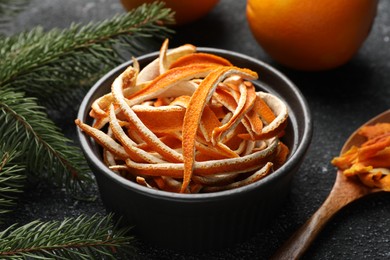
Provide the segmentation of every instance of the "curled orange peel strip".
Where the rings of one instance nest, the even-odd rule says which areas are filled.
[[[86,124],[81,122],[81,120],[77,119],[75,121],[76,125],[86,133],[94,138],[99,144],[107,149],[118,157],[122,159],[124,159],[128,157],[128,156],[124,148],[120,145],[113,139],[103,132]]]
[[[242,89],[239,101],[235,110],[232,116],[227,123],[221,126],[214,129],[212,139],[212,143],[219,143],[220,139],[224,137],[228,130],[232,130],[236,128],[236,125],[240,123],[242,119],[253,107],[254,103],[256,99],[256,93],[254,87],[252,87],[247,89],[246,85],[242,83],[240,86],[240,90]]]
[[[194,165],[195,153],[195,139],[202,113],[205,105],[209,100],[218,83],[227,77],[233,74],[237,74],[247,79],[257,79],[257,73],[254,72],[247,69],[236,68],[232,67],[218,67],[208,75],[205,78],[196,90],[191,98],[186,111],[183,123],[183,143],[182,147],[185,167],[184,170],[183,182],[181,192],[184,192],[189,184],[191,178]]]
[[[264,105],[268,106],[270,110],[274,111],[277,115],[270,124],[263,126],[261,133],[252,136],[249,134],[244,134],[238,135],[244,139],[250,139],[261,140],[269,138],[273,136],[277,136],[283,132],[287,124],[288,114],[288,110],[286,104],[275,96],[271,94],[259,91],[257,94],[264,102]],[[259,112],[261,118],[261,111],[257,111]]]
[[[128,153],[129,157],[136,161],[143,162],[145,161],[151,163],[161,163],[164,161],[152,155],[137,147],[135,142],[129,138],[129,136],[125,134],[124,130],[122,128],[117,120],[113,105],[111,105],[110,108],[110,127],[115,137],[122,145],[127,153]]]
[[[160,63],[159,58],[157,58],[150,63],[143,69],[141,70],[137,79],[137,84],[142,82],[149,81],[160,75],[160,72],[159,67]],[[186,44],[171,50],[166,51],[166,58],[165,56],[167,66],[170,67],[170,64],[178,59],[183,56],[188,54],[193,53],[196,51],[196,47],[190,44]],[[161,54],[161,49],[160,52]]]
[[[185,109],[181,107],[175,106],[163,106],[159,107],[135,105],[132,108],[136,114],[145,125],[150,130],[155,133],[169,133],[179,131],[181,131],[182,127],[182,123],[185,113]]]
[[[179,67],[168,71],[152,80],[148,86],[133,94],[128,97],[127,103],[131,106],[146,100],[155,98],[159,96],[170,88],[174,87],[181,82],[190,80],[194,78],[204,77],[210,73],[217,66],[213,65],[196,64],[183,67]]]
[[[201,162],[194,162],[194,174],[202,176],[211,176],[220,173],[231,173],[229,174],[241,173],[257,169],[266,163],[269,158],[275,156],[277,151],[278,139],[269,140],[269,145],[267,148],[242,157],[234,158],[230,158],[222,160],[212,160]],[[185,163],[162,163],[158,164],[140,163],[135,162],[129,158],[125,160],[129,169],[139,174],[147,176],[166,176],[176,178],[182,178],[185,170]]]
[[[170,65],[170,69],[177,67],[187,66],[195,63],[200,64],[207,64],[225,66],[234,66],[229,61],[219,56],[211,54],[205,53],[192,53],[181,57],[174,62]]]
[[[163,43],[160,49],[159,62],[159,71],[160,75],[166,72],[169,68],[169,62],[167,58],[168,45],[169,41],[167,38]]]
[[[265,166],[264,166],[259,170],[258,170],[244,180],[233,182],[223,186],[210,186],[206,188],[205,189],[206,192],[212,192],[237,188],[240,187],[253,183],[261,179],[270,173],[273,165],[272,162],[267,162]]]
[[[258,181],[280,166],[287,160],[289,149],[277,138],[282,134],[287,123],[287,107],[282,100],[271,94],[255,90],[254,85],[249,81],[257,79],[257,73],[248,69],[235,67],[228,60],[215,55],[204,53],[195,53],[196,47],[192,45],[185,45],[169,50],[167,39],[162,46],[158,57],[140,70],[138,62],[133,59],[133,64],[117,77],[112,84],[111,91],[93,102],[90,113],[95,120],[93,127],[76,120],[78,127],[97,141],[103,148],[104,161],[111,170],[144,186],[150,188],[183,193],[210,192],[236,188]],[[101,130],[106,124],[108,128],[106,133]]]
[[[134,129],[141,138],[147,143],[153,147],[160,154],[169,161],[175,162],[179,162],[183,161],[183,156],[166,145],[151,132],[137,116],[135,113],[127,103],[123,95],[123,89],[122,87],[124,74],[120,74],[114,81],[112,85],[112,90],[113,96],[115,100],[119,105],[122,111],[129,121],[134,125]]]
[[[367,139],[371,139],[375,137],[379,136],[383,134],[388,133],[390,132],[390,124],[388,123],[378,123],[374,125],[370,125],[360,128],[359,130],[359,134],[366,137]]]

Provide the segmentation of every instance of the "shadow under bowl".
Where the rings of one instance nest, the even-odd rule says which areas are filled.
[[[284,75],[272,67],[260,61],[239,53],[213,48],[198,48],[198,52],[205,52],[221,56],[229,60],[236,66],[253,70],[259,74],[259,79],[253,82],[257,89],[274,94],[283,100],[287,104],[289,111],[289,119],[285,136],[281,139],[290,148],[290,154],[285,164],[270,175],[259,181],[246,186],[230,190],[210,193],[196,194],[180,194],[150,189],[119,176],[108,168],[103,162],[101,150],[97,144],[88,136],[78,129],[78,135],[82,150],[90,167],[96,178],[102,200],[107,210],[121,216],[124,224],[134,226],[135,236],[156,246],[184,251],[194,251],[223,248],[245,240],[266,226],[279,210],[289,191],[290,182],[294,174],[298,170],[311,141],[312,133],[312,125],[311,114],[305,99],[297,87]],[[93,120],[88,114],[93,101],[99,97],[109,92],[113,80],[133,62],[129,61],[113,69],[98,81],[90,90],[85,97],[79,109],[78,118],[83,122],[92,124]],[[138,58],[141,68],[158,57],[158,51]]]

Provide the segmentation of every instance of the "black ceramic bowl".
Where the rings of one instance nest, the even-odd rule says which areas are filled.
[[[259,80],[254,82],[256,88],[277,95],[287,103],[289,111],[289,121],[283,141],[289,146],[291,153],[286,163],[280,168],[262,180],[240,188],[212,193],[196,194],[179,194],[149,189],[119,176],[107,168],[103,162],[99,147],[92,139],[78,129],[78,134],[83,152],[96,178],[100,192],[102,200],[107,209],[123,217],[127,224],[133,225],[136,236],[158,246],[184,250],[202,250],[225,247],[248,238],[267,224],[272,217],[278,212],[289,190],[290,181],[299,167],[311,140],[312,130],[311,116],[307,103],[301,93],[288,78],[267,64],[247,56],[229,51],[210,48],[198,48],[198,51],[212,53],[226,58],[232,62],[235,66],[252,69],[259,74]],[[132,62],[127,62],[115,68],[96,83],[87,94],[80,107],[78,117],[84,122],[91,124],[93,120],[88,114],[92,103],[95,99],[109,92],[112,81]],[[157,57],[159,53],[155,52],[138,58],[141,68]]]

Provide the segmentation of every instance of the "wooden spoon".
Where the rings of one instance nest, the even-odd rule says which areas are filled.
[[[370,188],[361,183],[357,178],[347,178],[338,170],[335,183],[330,193],[325,201],[317,211],[312,215],[310,219],[293,234],[278,250],[271,258],[280,260],[285,259],[299,259],[309,247],[316,237],[326,224],[340,209],[354,201],[370,194],[382,191],[381,189],[375,188]],[[353,144],[358,146],[364,142],[365,138],[357,134],[358,130],[356,130],[348,139],[342,148],[341,154],[348,150]],[[390,122],[390,110],[387,110],[365,123],[364,125],[371,125],[380,122]]]

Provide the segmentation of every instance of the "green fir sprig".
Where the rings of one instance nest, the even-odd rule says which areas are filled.
[[[125,228],[120,229],[113,225],[112,214],[105,217],[95,215],[91,217],[84,216],[80,216],[76,218],[67,218],[62,221],[52,221],[44,222],[36,220],[19,227],[13,225],[0,233],[0,259],[101,259],[105,258],[116,259],[112,256],[120,250],[122,254],[134,255],[135,249],[132,245],[133,238],[126,235],[129,230]]]
[[[118,15],[104,21],[87,25],[75,24],[66,29],[53,29],[45,33],[42,28],[38,27],[30,31],[0,40],[0,87],[6,87],[18,91],[23,91],[30,95],[36,96],[42,101],[53,100],[53,94],[57,103],[62,100],[64,95],[71,95],[74,88],[80,88],[80,85],[84,85],[115,66],[132,56],[123,57],[124,52],[133,54],[145,51],[150,38],[165,38],[172,31],[165,26],[173,22],[171,10],[163,7],[163,3],[144,5],[130,12]],[[63,96],[61,100],[57,98],[59,93]]]
[[[14,144],[3,142],[0,146],[0,215],[10,212],[15,205],[18,196],[23,190],[24,184],[26,177],[23,173],[25,169],[24,165],[20,164],[21,163],[14,160],[18,157],[18,151]],[[1,218],[0,221],[1,224]]]
[[[78,147],[71,145],[71,140],[67,139],[55,125],[47,116],[43,107],[39,106],[34,97],[27,97],[21,92],[15,92],[7,88],[0,89],[0,136],[4,137],[2,143],[6,142],[10,144],[18,144],[19,160],[23,162],[30,174],[51,179],[58,186],[64,186],[73,191],[77,191],[84,188],[85,185],[92,183],[92,177],[88,172],[88,168],[85,161],[81,155]]]

